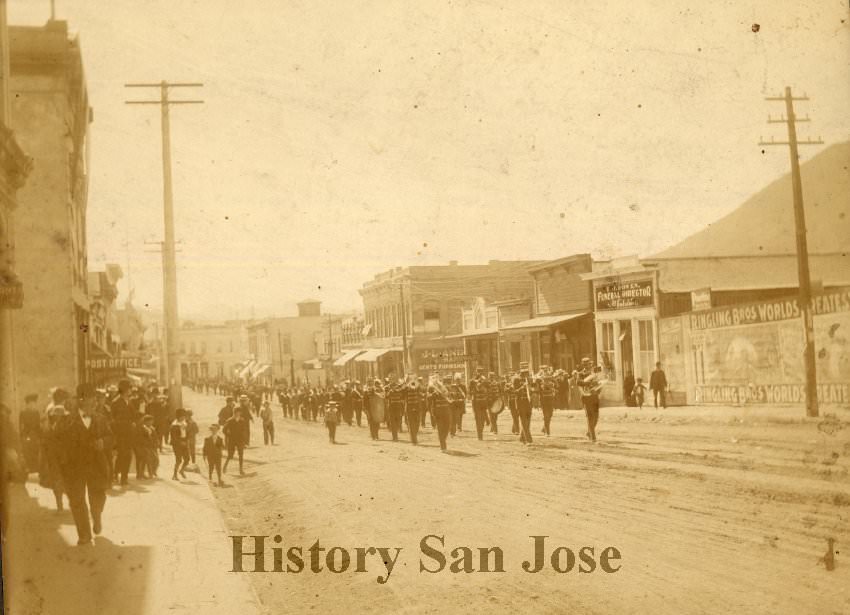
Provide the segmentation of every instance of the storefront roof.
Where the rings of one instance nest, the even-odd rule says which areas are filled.
[[[480,329],[468,331],[460,334],[448,335],[443,338],[435,338],[438,339],[457,339],[473,337],[492,335],[498,334],[498,328],[483,328],[485,329]]]
[[[339,357],[334,361],[333,366],[338,367],[342,367],[349,363],[353,359],[365,351],[362,349],[355,349],[347,351]]]
[[[356,362],[375,362],[382,356],[390,352],[401,352],[403,348],[393,348],[369,349],[353,359]]]
[[[590,314],[588,311],[576,314],[539,316],[502,328],[502,331],[531,330],[544,330],[550,327],[572,320],[586,316]]]

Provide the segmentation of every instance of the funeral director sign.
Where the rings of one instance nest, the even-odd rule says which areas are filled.
[[[613,310],[640,307],[648,307],[654,305],[653,290],[653,283],[651,279],[630,281],[619,281],[597,285],[595,289],[596,310]]]

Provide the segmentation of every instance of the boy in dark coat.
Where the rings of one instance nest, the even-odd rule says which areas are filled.
[[[212,481],[213,475],[214,469],[218,479],[217,485],[223,486],[221,471],[221,466],[224,448],[224,442],[219,433],[220,426],[215,423],[210,425],[210,434],[204,441],[202,455],[208,466],[209,480]]]

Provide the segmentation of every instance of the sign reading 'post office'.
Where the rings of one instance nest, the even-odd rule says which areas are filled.
[[[610,283],[598,285],[595,290],[596,310],[611,310],[638,307],[652,306],[654,302],[652,280],[642,280]]]

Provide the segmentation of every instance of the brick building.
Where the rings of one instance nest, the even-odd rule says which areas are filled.
[[[471,357],[464,356],[462,340],[457,336],[462,332],[463,309],[480,297],[486,301],[529,298],[533,291],[532,280],[526,270],[538,261],[494,261],[484,265],[460,265],[454,260],[449,265],[398,267],[377,275],[359,290],[363,298],[365,325],[364,352],[352,359],[357,365],[357,375],[361,378],[408,372],[425,377],[434,370],[444,373],[463,373]]]
[[[10,83],[12,127],[21,146],[33,160],[33,170],[27,182],[18,192],[20,206],[16,220],[16,272],[26,283],[24,305],[15,315],[15,329],[26,332],[26,343],[15,344],[17,396],[32,392],[44,395],[50,386],[60,385],[71,389],[84,378],[89,345],[89,312],[86,219],[88,180],[88,133],[92,112],[89,106],[79,41],[69,37],[67,22],[50,21],[43,27],[9,27],[11,73]]]

